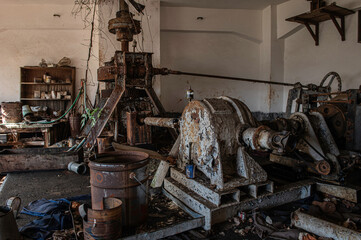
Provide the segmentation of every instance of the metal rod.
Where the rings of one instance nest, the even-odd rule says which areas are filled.
[[[329,93],[320,93],[308,94],[314,96],[315,95],[319,96],[323,96],[336,95],[347,94],[347,92],[333,92]]]
[[[292,86],[292,87],[296,84],[291,83],[277,82],[261,80],[244,78],[232,77],[215,75],[205,74],[193,73],[187,72],[175,71],[169,70],[169,74],[184,75],[194,76],[203,77],[207,77],[221,79],[233,80],[237,81],[241,81],[257,83],[272,84],[277,85],[288,86]]]
[[[175,118],[164,118],[152,117],[148,117],[143,120],[145,124],[152,126],[164,127],[171,128],[176,128],[178,127],[179,119]]]

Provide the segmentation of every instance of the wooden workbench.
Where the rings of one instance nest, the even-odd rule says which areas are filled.
[[[61,122],[49,124],[44,124],[40,123],[36,124],[29,124],[23,123],[12,123],[0,124],[0,134],[12,134],[14,140],[6,143],[0,144],[0,146],[20,146],[18,145],[27,146],[41,146],[48,147],[53,144],[67,137],[69,131],[66,122]],[[41,133],[42,135],[42,140],[36,139],[35,141],[31,140],[32,141],[22,141],[21,134],[25,134],[27,133],[32,134]]]

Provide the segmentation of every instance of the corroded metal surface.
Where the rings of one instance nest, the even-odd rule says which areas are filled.
[[[345,112],[347,111],[340,106],[329,104],[324,104],[319,107],[314,111],[316,111],[322,114],[325,119],[330,130],[336,141],[338,140],[342,140],[342,138],[344,138],[346,131],[346,121]]]
[[[168,128],[177,128],[179,125],[179,119],[175,118],[162,118],[152,117],[148,117],[144,119],[144,123],[151,126],[165,127]]]
[[[300,122],[303,128],[302,137],[298,143],[297,148],[299,150],[307,154],[313,158],[315,160],[324,160],[325,153],[324,153],[316,134],[309,119],[306,114],[297,112],[297,113],[292,114],[290,118],[294,120],[296,120]]]
[[[122,51],[128,51],[129,46],[129,42],[133,40],[133,35],[139,34],[141,31],[140,21],[133,18],[133,14],[129,11],[129,7],[127,3],[123,0],[119,0],[119,10],[116,14],[116,18],[110,20],[109,22],[108,29],[110,33],[116,34],[116,39],[122,43]]]
[[[103,201],[104,208],[101,210],[87,209],[87,215],[83,222],[84,228],[84,240],[94,240],[98,239],[111,240],[116,239],[121,237],[122,229],[122,224],[121,220],[122,212],[122,201],[118,199],[114,198],[105,198]]]
[[[281,153],[284,152],[290,152],[294,150],[297,142],[295,138],[288,132],[276,132],[272,130],[267,127],[263,125],[257,128],[249,128],[243,131],[242,138],[245,144],[255,150],[263,151],[268,150],[275,150]]]
[[[148,179],[148,176],[146,171],[149,160],[149,155],[141,152],[123,151],[125,152],[116,152],[103,154],[92,160],[89,165],[90,169],[90,177],[92,201],[92,209],[99,210],[103,209],[103,198],[114,197],[121,199],[123,203],[122,208],[122,221],[123,226],[138,226],[146,220],[147,216],[147,207],[148,202],[146,190],[140,183],[146,183]]]
[[[141,112],[128,112],[126,113],[127,119],[127,143],[130,145],[144,144],[148,144],[152,143],[151,131],[151,127],[143,123],[141,123],[140,119],[145,118],[143,117],[151,115],[151,111],[143,111]]]
[[[219,189],[230,188],[267,179],[267,174],[244,150],[239,150],[240,144],[239,133],[246,128],[251,127],[257,127],[257,123],[249,110],[245,104],[238,100],[226,97],[207,99],[200,101],[193,101],[188,104],[183,113],[180,126],[181,134],[181,141],[179,151],[179,156],[178,167],[183,169],[188,162],[192,162],[197,165],[197,169],[209,178],[210,182]]]

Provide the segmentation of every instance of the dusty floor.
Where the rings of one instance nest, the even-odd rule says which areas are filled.
[[[14,196],[20,197],[22,201],[21,207],[28,205],[31,202],[42,198],[53,199],[57,199],[67,197],[77,196],[86,194],[90,194],[89,176],[83,176],[67,171],[48,171],[44,172],[14,173],[8,175],[5,181],[0,188],[0,203],[4,204],[7,199]],[[19,228],[31,221],[33,217],[22,214],[20,214],[17,221]]]
[[[13,196],[17,196],[21,198],[22,202],[22,206],[26,206],[30,202],[43,198],[54,199],[90,194],[89,176],[81,176],[68,171],[52,171],[48,172],[41,172],[19,173],[8,174],[5,181],[0,187],[0,203],[4,203],[9,198]],[[189,219],[190,217],[180,209],[171,201],[162,195],[158,195],[152,202],[149,212],[149,221],[137,231],[140,232],[147,231],[158,228]],[[259,239],[256,235],[250,234],[243,236],[237,233],[237,229],[241,229],[247,226],[235,226],[233,222],[226,222],[222,224],[216,225],[213,231],[207,234],[204,230],[198,229],[175,236],[166,239],[182,240],[209,239]],[[35,218],[21,213],[17,220],[18,225],[20,228]]]

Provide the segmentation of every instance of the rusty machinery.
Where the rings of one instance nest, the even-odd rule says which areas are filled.
[[[183,75],[188,75],[202,77],[209,77],[230,80],[279,85],[311,90],[315,86],[311,85],[305,86],[299,83],[294,84],[290,83],[233,77],[222,76],[176,71],[165,68],[154,68],[152,65],[152,53],[140,52],[129,52],[129,42],[133,40],[133,36],[141,32],[141,26],[139,21],[133,18],[133,14],[129,11],[129,7],[125,0],[119,0],[119,10],[116,14],[116,18],[110,20],[108,28],[111,33],[116,34],[116,39],[121,42],[121,51],[116,51],[114,57],[102,67],[98,68],[98,82],[107,82],[107,85],[112,85],[109,97],[99,102],[97,108],[103,109],[101,115],[94,125],[89,121],[82,131],[82,135],[87,136],[85,145],[88,149],[94,146],[96,139],[102,132],[106,124],[110,119],[112,114],[115,112],[120,115],[117,110],[124,111],[124,109],[135,102],[151,102],[151,107],[133,107],[133,115],[138,112],[151,111],[153,107],[160,116],[164,116],[165,110],[158,98],[152,86],[152,80],[155,75],[166,75],[170,74]],[[149,131],[149,129],[139,129],[142,127],[138,118],[138,124],[129,125],[129,117],[127,121],[123,121],[128,127],[128,137],[130,131],[142,133],[141,136],[134,137],[127,142],[132,144],[149,142],[149,134],[143,134],[144,130]],[[129,2],[140,12],[143,10],[144,6],[133,1]],[[174,129],[169,129],[175,140],[178,134]],[[328,89],[320,87],[323,93],[329,93]],[[117,135],[118,127],[115,127],[115,138]],[[114,122],[119,123],[118,118]],[[128,102],[129,98],[131,103]]]
[[[293,149],[294,142],[289,133],[285,132],[276,132],[265,126],[260,126],[254,118],[246,105],[240,101],[229,97],[222,97],[213,99],[205,99],[202,101],[191,101],[187,106],[183,112],[180,127],[181,134],[180,139],[179,155],[177,167],[182,170],[188,162],[192,162],[217,189],[232,189],[236,187],[263,182],[267,181],[267,174],[257,162],[246,152],[246,146],[256,150],[266,149],[281,152]]]
[[[269,180],[268,174],[254,155],[255,151],[264,153],[271,152],[281,154],[292,153],[297,145],[297,140],[290,131],[276,131],[256,120],[246,105],[239,100],[228,97],[221,97],[190,101],[184,110],[179,125],[180,135],[175,145],[178,150],[176,166],[170,169],[170,176],[164,180],[165,194],[169,193],[170,198],[175,198],[205,217],[204,229],[209,230],[212,224],[224,221],[228,218],[233,216],[240,210],[245,211],[255,207],[280,205],[288,202],[309,196],[310,192],[310,187],[309,183],[283,189],[274,189],[273,181]],[[185,166],[193,163],[196,169],[195,179],[191,179],[187,177]],[[149,122],[146,117],[145,122]]]
[[[361,129],[357,123],[361,120],[361,93],[359,89],[351,89],[346,91],[342,91],[342,83],[339,74],[330,71],[322,80],[320,86],[314,86],[306,90],[296,87],[290,90],[287,105],[287,114],[288,118],[282,118],[264,123],[272,129],[279,131],[291,131],[294,136],[298,139],[298,144],[295,151],[291,153],[282,155],[270,153],[270,160],[279,164],[287,166],[299,170],[303,169],[316,174],[325,180],[342,182],[350,171],[360,164],[361,142]],[[336,78],[339,86],[336,92],[331,92],[331,85]],[[292,105],[295,105],[295,113],[291,114]],[[331,78],[327,86],[323,86],[328,78]]]
[[[341,160],[343,156],[337,143],[342,138],[349,139],[349,146],[355,146],[359,143],[355,123],[358,118],[359,90],[345,92],[348,98],[341,101],[341,79],[334,73],[329,73],[319,86],[312,84],[307,85],[221,76],[175,71],[164,68],[152,68],[152,53],[136,52],[129,52],[129,43],[140,30],[140,23],[134,19],[125,1],[120,0],[120,9],[116,18],[109,21],[109,31],[117,35],[117,39],[121,42],[122,50],[115,52],[114,58],[98,71],[98,80],[115,84],[112,92],[102,107],[102,114],[94,126],[85,128],[86,144],[91,147],[104,128],[105,125],[121,100],[131,96],[134,91],[141,90],[161,116],[166,112],[152,88],[152,80],[155,75],[179,74],[278,85],[294,87],[290,90],[287,111],[287,118],[261,123],[257,122],[246,105],[238,100],[227,97],[190,101],[183,112],[181,120],[169,118],[153,118],[148,106],[142,109],[143,117],[137,112],[128,111],[128,142],[135,144],[142,140],[136,139],[142,134],[143,140],[149,138],[147,126],[159,126],[169,128],[173,136],[177,136],[175,129],[179,126],[180,134],[173,149],[178,150],[177,167],[171,168],[170,175],[164,182],[164,188],[171,195],[205,216],[205,229],[210,229],[211,224],[224,220],[241,209],[257,206],[269,206],[288,202],[309,196],[311,187],[309,183],[292,187],[274,192],[273,184],[264,168],[256,159],[255,152],[267,153],[266,158],[272,162],[294,168],[302,168],[326,180],[340,180],[345,169],[352,166],[351,157],[345,158],[345,164]],[[184,171],[184,166],[189,163],[193,163],[198,171],[195,179],[188,179]],[[339,82],[336,97],[329,99],[334,95],[330,89],[335,78]],[[247,193],[255,198],[260,198],[255,202],[242,202],[242,197]],[[296,101],[296,112],[291,114],[293,102]],[[325,87],[325,82],[329,76],[333,77]],[[264,197],[263,193],[271,194]],[[352,147],[348,149],[360,150]]]
[[[352,119],[356,121],[359,114],[360,100],[360,90],[351,90],[335,94],[327,92],[327,96],[337,95],[331,99],[324,100],[325,93],[312,93],[311,101],[317,101],[318,94],[324,99],[317,107],[304,112],[295,112],[288,118],[283,118],[270,121],[258,122],[245,104],[238,100],[228,97],[222,97],[190,102],[184,110],[179,123],[180,135],[175,145],[178,150],[177,165],[170,169],[170,176],[164,180],[165,194],[182,202],[188,207],[205,216],[205,230],[210,229],[212,224],[223,221],[240,211],[245,211],[260,207],[269,207],[286,203],[310,196],[312,186],[300,181],[286,185],[282,188],[275,189],[270,178],[283,173],[278,166],[304,171],[318,180],[340,184],[347,173],[352,167],[359,163],[360,149],[355,149],[358,137],[353,130],[356,126],[349,123],[342,123],[343,131],[334,131],[333,128],[340,127],[338,121],[347,117],[347,112],[342,115],[339,109],[347,107],[348,111],[353,110]],[[347,125],[352,130],[355,140],[350,151],[346,151],[337,144],[339,137],[348,138],[347,131]],[[149,122],[147,118],[143,121],[155,126],[174,127],[172,119],[153,119]],[[186,165],[191,163],[196,166],[196,177],[192,179],[187,178]],[[347,104],[344,106],[336,106],[339,104]],[[277,166],[271,169],[267,166]],[[308,96],[301,96],[303,100]],[[290,170],[288,174],[294,174]]]
[[[110,20],[108,28],[110,32],[116,34],[116,39],[121,42],[121,51],[116,51],[114,57],[102,67],[98,68],[98,81],[103,82],[110,82],[113,86],[110,96],[106,99],[98,103],[98,108],[102,109],[102,113],[93,126],[89,121],[83,130],[82,134],[87,137],[85,143],[86,148],[91,148],[94,146],[96,139],[100,135],[111,116],[116,110],[119,103],[122,103],[122,109],[129,106],[126,100],[133,99],[137,99],[141,102],[149,101],[160,116],[164,115],[165,110],[158,98],[152,86],[152,80],[153,76],[162,73],[161,69],[156,69],[152,67],[152,53],[140,52],[129,52],[129,42],[133,40],[133,36],[141,32],[140,21],[133,19],[133,14],[129,11],[129,7],[125,0],[119,0],[119,10],[116,14],[116,18]],[[128,140],[131,144],[142,143],[149,143],[150,139],[150,134],[143,131],[149,131],[149,129],[134,121],[134,117],[132,114],[128,116],[128,129],[134,129],[135,133],[139,133],[140,136],[133,136],[134,133],[128,133]],[[130,1],[138,11],[142,11],[144,6],[133,1]],[[169,129],[172,135],[175,139],[178,133],[173,129]],[[153,110],[149,107],[144,108],[140,108],[140,111],[145,112]],[[134,115],[139,109],[132,109]],[[143,93],[139,93],[140,89]]]

